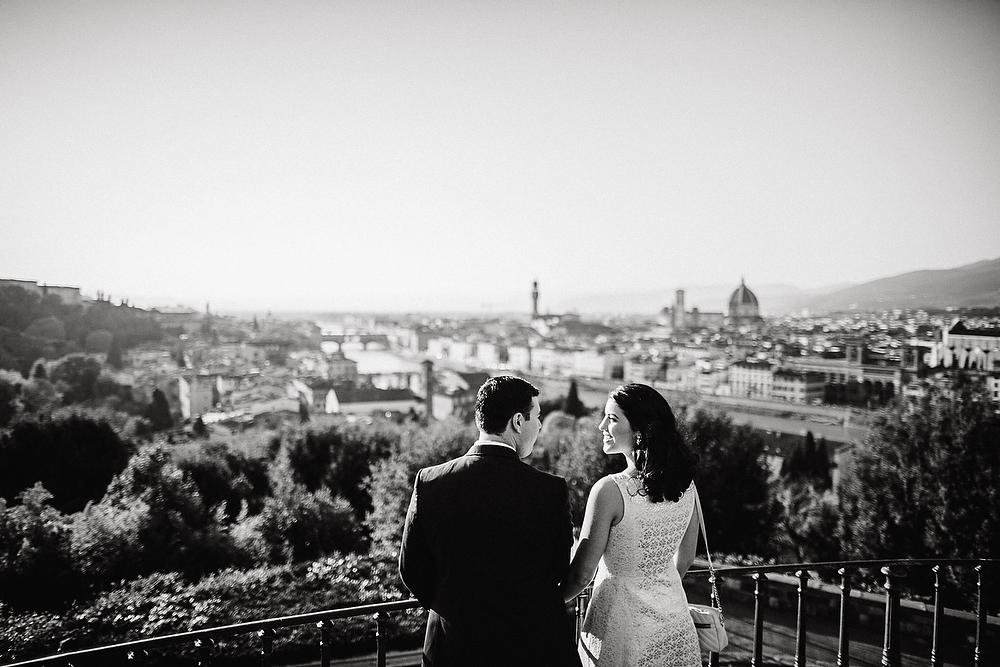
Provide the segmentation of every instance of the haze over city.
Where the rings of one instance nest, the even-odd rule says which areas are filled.
[[[0,276],[76,285],[147,306],[185,304],[216,309],[329,310],[525,310],[532,280],[541,282],[545,307],[572,310],[586,296],[714,286],[786,284],[809,288],[855,283],[919,269],[949,268],[1000,256],[1000,4],[984,2],[791,3],[787,2],[464,3],[50,2],[7,0],[0,7]]]

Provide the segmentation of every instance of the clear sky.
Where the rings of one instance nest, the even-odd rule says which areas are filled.
[[[481,0],[463,2],[130,0],[126,2],[3,0],[0,4],[0,276],[82,286],[144,305],[212,305],[212,309],[525,309],[532,280],[541,281],[545,306],[571,309],[575,296],[718,285],[786,283],[804,288],[868,280],[923,268],[948,268],[1000,256],[1000,2],[868,2]]]

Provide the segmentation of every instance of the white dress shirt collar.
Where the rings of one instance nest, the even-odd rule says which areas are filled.
[[[474,445],[493,445],[505,447],[510,449],[516,452],[517,451],[515,446],[511,444],[502,441],[494,440],[488,440],[480,439],[475,442]]]

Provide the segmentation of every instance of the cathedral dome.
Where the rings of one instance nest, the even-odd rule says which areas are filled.
[[[736,308],[751,306],[755,308],[759,308],[759,304],[757,298],[750,289],[746,287],[745,283],[741,279],[741,284],[732,294],[729,301],[729,309],[731,313],[735,307]]]
[[[757,297],[750,289],[746,287],[745,282],[741,279],[741,284],[732,294],[729,301],[729,320],[730,324],[738,326],[756,324],[762,321],[759,312],[759,305]]]

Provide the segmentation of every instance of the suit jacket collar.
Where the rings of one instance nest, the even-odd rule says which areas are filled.
[[[468,451],[466,455],[481,455],[494,456],[512,459],[518,461],[520,460],[516,451],[508,447],[496,444],[480,443],[475,443]]]

